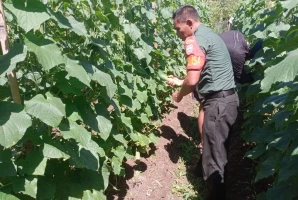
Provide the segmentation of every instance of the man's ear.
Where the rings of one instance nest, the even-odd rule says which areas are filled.
[[[186,22],[186,23],[189,27],[193,27],[193,21],[191,19],[187,19]]]

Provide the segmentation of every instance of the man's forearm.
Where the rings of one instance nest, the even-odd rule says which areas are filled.
[[[190,83],[189,79],[187,78],[185,78],[183,83],[179,92],[179,95],[181,98],[189,94],[194,90],[196,85]]]

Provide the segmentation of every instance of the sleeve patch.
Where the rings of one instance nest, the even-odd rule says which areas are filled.
[[[194,48],[193,44],[190,44],[186,46],[186,54],[189,55],[192,53],[193,53]]]
[[[201,57],[199,56],[192,55],[188,57],[187,60],[187,66],[198,66],[202,65]]]
[[[206,60],[206,56],[198,45],[195,39],[195,36],[191,36],[186,39],[185,42],[184,46],[187,60],[187,70],[200,70],[204,67]]]

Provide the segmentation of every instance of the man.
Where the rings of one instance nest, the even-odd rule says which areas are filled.
[[[234,75],[236,83],[244,84],[253,82],[254,80],[252,73],[246,73],[244,69],[244,65],[246,60],[252,59],[257,51],[261,49],[263,41],[259,40],[254,46],[254,47],[250,49],[245,36],[241,32],[236,30],[225,32],[219,35],[226,45],[228,49],[230,55],[233,68]],[[198,119],[199,135],[200,133],[201,142],[199,145],[202,154],[203,140],[202,129],[204,118],[204,112],[201,106]],[[178,86],[182,86],[183,80],[176,77],[171,76],[172,80],[167,83],[173,87]],[[198,101],[202,102],[202,98],[200,98],[195,89],[194,92],[194,96]]]
[[[192,92],[195,88],[204,99],[203,106],[204,111],[203,134],[204,145],[202,159],[204,174],[204,178],[206,181],[209,192],[207,199],[225,199],[224,177],[225,173],[225,168],[227,161],[227,152],[229,136],[233,125],[236,119],[238,111],[238,98],[235,92],[235,87],[233,71],[230,57],[226,46],[220,37],[200,22],[197,11],[191,6],[183,6],[176,11],[173,15],[174,26],[179,37],[185,42],[184,45],[187,58],[187,74],[181,86],[180,90],[171,94],[175,102],[180,102],[184,96]]]
[[[228,49],[231,58],[235,79],[235,81],[242,84],[249,83],[253,82],[254,80],[252,73],[246,73],[244,69],[244,65],[246,60],[253,58],[255,54],[262,46],[263,41],[261,40],[256,43],[252,49],[250,49],[247,43],[247,41],[245,37],[241,32],[236,30],[226,32],[222,33],[219,35],[225,43]]]

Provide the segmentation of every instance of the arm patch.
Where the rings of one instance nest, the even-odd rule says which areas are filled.
[[[204,67],[206,59],[206,56],[198,45],[195,39],[195,36],[190,36],[192,37],[188,37],[185,41],[184,47],[185,49],[187,60],[187,70],[200,70]]]

